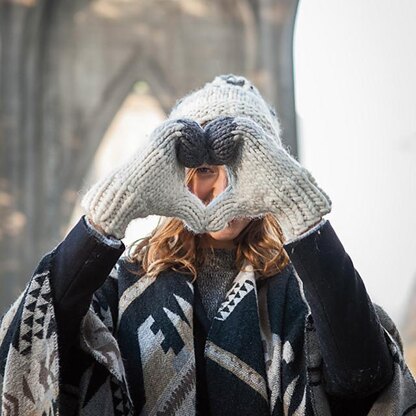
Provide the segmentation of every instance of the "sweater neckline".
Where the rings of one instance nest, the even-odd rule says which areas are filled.
[[[231,270],[235,269],[235,264],[237,248],[204,248],[201,253],[205,255],[206,262],[199,267],[201,268],[218,268],[227,270]]]

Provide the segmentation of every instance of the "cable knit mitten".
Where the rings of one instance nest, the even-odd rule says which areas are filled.
[[[228,131],[228,142],[232,136],[232,141],[239,144],[239,153],[233,162],[228,165],[230,183],[228,188],[208,205],[208,231],[215,231],[224,228],[231,219],[244,216],[255,217],[268,212],[275,214],[283,231],[287,243],[296,238],[321,219],[324,214],[331,212],[331,201],[327,194],[319,187],[310,172],[299,164],[282,146],[278,140],[266,133],[260,125],[248,118],[242,117],[221,117],[222,131]],[[220,119],[216,119],[215,123],[220,124]],[[210,135],[216,135],[215,131],[211,131]]]
[[[190,120],[167,120],[154,130],[146,147],[138,151],[128,162],[94,185],[83,198],[81,204],[90,219],[107,233],[120,239],[124,237],[126,229],[131,220],[138,218],[143,218],[149,215],[160,215],[168,217],[177,217],[184,221],[188,229],[196,233],[204,231],[206,226],[206,212],[204,204],[194,195],[190,192],[185,184],[185,169],[177,160],[176,149],[178,140],[197,135],[203,133],[198,123]]]

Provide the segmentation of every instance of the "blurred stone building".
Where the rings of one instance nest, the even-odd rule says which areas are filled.
[[[255,82],[269,101],[277,108],[283,128],[284,142],[295,156],[297,152],[293,72],[293,30],[299,0],[3,0],[0,4],[0,309],[4,310],[23,288],[41,257],[59,243],[79,212],[73,211],[93,166],[99,176],[100,165],[110,166],[117,153],[128,153],[134,146],[134,131],[128,138],[126,132],[135,129],[146,132],[166,114],[177,98],[208,81],[218,74],[231,72],[245,75]],[[416,287],[402,328],[409,362],[416,371]],[[110,138],[113,127],[125,123],[131,113],[137,114],[134,123],[130,119],[119,137]]]
[[[6,0],[0,3],[0,35],[1,39],[0,72],[0,158],[0,305],[2,310],[13,300],[24,286],[42,255],[58,244],[65,234],[75,205],[94,156],[116,114],[136,85],[148,85],[149,95],[165,114],[179,97],[221,73],[234,73],[246,75],[256,83],[271,103],[278,108],[286,142],[296,155],[296,130],[293,85],[292,37],[298,0],[76,0],[72,1],[50,0]]]

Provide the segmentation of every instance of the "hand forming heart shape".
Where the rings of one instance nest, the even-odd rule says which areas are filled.
[[[287,239],[296,236],[318,221],[322,215],[331,211],[331,200],[317,185],[312,175],[287,153],[275,139],[263,130],[261,126],[250,119],[242,117],[219,117],[209,123],[203,129],[197,122],[187,119],[167,120],[154,130],[146,147],[136,152],[129,161],[92,187],[83,198],[82,205],[94,223],[99,225],[109,234],[122,238],[131,219],[155,215],[180,218],[190,231],[197,233],[221,230],[235,217],[254,217],[269,212],[275,214]],[[225,190],[206,206],[185,185],[185,167],[195,167],[204,164],[226,165],[229,175],[229,183]]]
[[[238,155],[232,159],[228,166],[229,175],[231,180],[229,186],[207,206],[207,231],[216,231],[225,227],[230,220],[237,217],[257,217],[269,212],[275,215],[283,231],[286,242],[301,234],[331,211],[331,201],[328,195],[319,187],[310,172],[299,164],[286,150],[257,123],[248,118],[242,117],[222,117],[215,120],[216,125],[222,125],[222,130],[227,132],[227,141],[238,144]],[[211,136],[220,143],[221,136],[211,132]]]

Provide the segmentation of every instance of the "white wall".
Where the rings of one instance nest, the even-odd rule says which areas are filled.
[[[333,211],[327,217],[331,222],[364,281],[373,301],[382,305],[399,325],[416,273],[416,27],[416,2],[411,0],[396,2],[389,0],[330,0],[305,0],[300,3],[296,25],[294,50],[296,97],[300,137],[300,158],[303,165],[311,170],[320,185],[327,191],[333,202]]]

